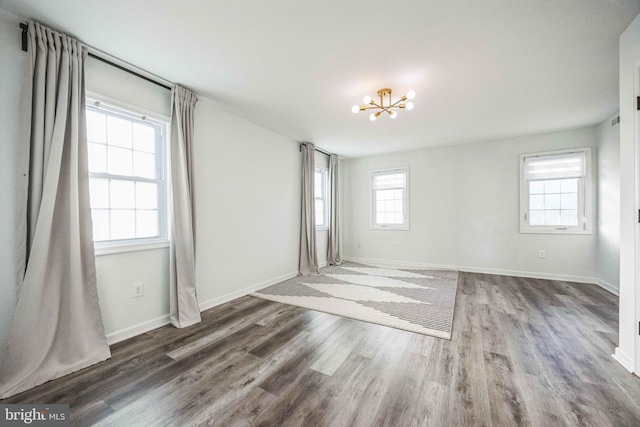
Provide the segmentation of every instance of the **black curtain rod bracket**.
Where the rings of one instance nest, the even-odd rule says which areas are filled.
[[[21,28],[22,32],[22,50],[26,52],[28,51],[28,25],[24,23],[20,23],[19,26]]]

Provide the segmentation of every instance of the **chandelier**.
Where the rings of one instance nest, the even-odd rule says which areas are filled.
[[[389,114],[390,118],[394,119],[397,115],[397,111],[391,109],[397,108],[409,110],[412,110],[414,106],[413,102],[404,102],[408,100],[412,100],[415,96],[415,92],[412,90],[408,91],[406,95],[396,102],[392,103],[392,90],[388,88],[385,88],[378,90],[379,102],[378,104],[369,96],[364,96],[363,101],[364,105],[359,106],[355,104],[352,108],[352,113],[373,109],[378,110],[371,113],[369,117],[371,121],[375,121],[384,111]]]

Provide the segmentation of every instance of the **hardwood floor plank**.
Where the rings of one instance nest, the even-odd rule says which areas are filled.
[[[230,406],[228,410],[224,411],[220,414],[213,413],[208,417],[203,418],[200,422],[193,425],[218,425],[228,427],[239,427],[251,425],[256,418],[270,410],[271,406],[277,401],[277,397],[259,388],[252,388],[237,404]]]
[[[114,410],[102,400],[94,401],[86,405],[81,405],[75,404],[70,406],[71,416],[71,424],[75,426],[82,426],[93,425],[101,419],[106,417],[114,413]]]
[[[491,425],[491,418],[482,345],[477,307],[474,300],[468,295],[460,295],[457,300],[456,309],[459,313],[457,329],[455,323],[452,339],[456,341],[456,345],[451,348],[453,360],[451,373],[450,402],[451,407],[456,407],[457,411],[451,413],[453,425]]]
[[[365,333],[366,329],[363,322],[350,319],[345,327],[340,329],[336,334],[333,334],[329,340],[325,341],[325,351],[319,354],[310,368],[326,375],[331,376],[343,363],[355,348],[359,346],[362,339],[366,337]]]
[[[558,298],[564,303],[566,307],[574,311],[574,315],[581,321],[582,328],[607,333],[615,333],[617,329],[615,330],[608,324],[597,316],[594,316],[593,312],[589,311],[582,303],[577,302],[572,298],[565,295],[558,295]]]
[[[498,316],[495,310],[489,306],[484,304],[478,304],[479,324],[481,328],[481,333],[483,348],[486,351],[494,353],[499,353],[504,355],[508,354],[508,350],[505,339],[502,327],[500,325]]]
[[[520,391],[528,412],[531,425],[536,426],[554,426],[575,425],[566,423],[565,417],[558,404],[559,398],[553,395],[550,396],[549,391],[542,383],[539,377],[520,372],[514,372],[515,381],[520,385]]]
[[[508,425],[527,426],[532,424],[521,391],[511,362],[507,356],[503,354],[489,352],[485,351],[484,354],[487,381],[490,403],[492,424],[500,426],[503,425]]]
[[[240,329],[254,323],[263,327],[261,320],[273,313],[277,311],[287,311],[277,306],[268,306],[257,311],[250,313],[246,313],[238,320],[232,321],[225,325],[220,325],[216,328],[211,330],[212,332],[190,342],[174,350],[167,353],[167,356],[174,360],[178,361],[198,351],[223,338],[231,333],[235,330]]]
[[[300,410],[306,402],[316,400],[317,393],[326,378],[324,374],[308,369],[301,369],[293,382],[282,388],[280,391],[279,399],[271,406],[269,411],[264,412],[253,421],[252,425],[268,427],[273,426],[285,426],[320,425],[312,420],[310,424],[307,424],[302,421],[310,417]]]
[[[400,361],[375,418],[375,425],[390,426],[395,426],[398,419],[402,419],[409,425],[446,425],[449,413],[449,387],[432,381],[434,374],[431,370],[428,362],[423,356],[408,352],[405,352],[403,357]],[[422,405],[423,399],[429,399],[431,405]]]
[[[386,343],[390,334],[394,332],[394,328],[380,328],[373,324],[362,322],[364,323],[366,338],[361,341],[355,351],[360,355],[367,358],[373,358],[381,349]],[[414,334],[417,336],[422,336],[418,334]]]

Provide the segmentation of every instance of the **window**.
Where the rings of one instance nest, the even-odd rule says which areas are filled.
[[[404,167],[394,169],[371,171],[370,176],[371,201],[370,206],[370,227],[373,229],[409,229],[408,204],[408,167]]]
[[[328,170],[320,168],[315,168],[314,187],[315,209],[315,223],[317,229],[328,229],[328,196],[327,190]]]
[[[164,142],[166,124],[129,111],[122,110],[96,101],[87,101],[87,128],[90,182],[90,200],[92,213],[94,241],[97,248],[153,243],[167,241],[165,205],[166,196]]]
[[[543,153],[521,155],[521,232],[528,233],[546,233],[587,234],[591,232],[590,204],[591,172],[590,148]]]

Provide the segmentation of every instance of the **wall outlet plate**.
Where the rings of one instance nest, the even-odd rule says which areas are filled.
[[[144,295],[144,283],[140,282],[133,284],[133,296],[134,298],[141,297]]]
[[[539,250],[538,253],[538,258],[543,259],[547,258],[546,257],[546,251],[544,250]]]

